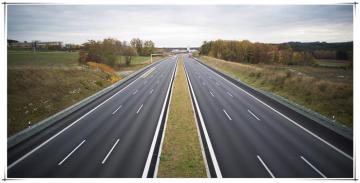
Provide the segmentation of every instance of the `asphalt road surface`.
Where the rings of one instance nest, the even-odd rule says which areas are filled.
[[[352,141],[334,133],[328,129],[319,127],[317,131],[310,131],[311,126],[305,128],[302,124],[306,124],[307,120],[290,113],[279,111],[249,93],[190,57],[185,57],[185,66],[195,98],[198,112],[201,116],[202,127],[206,134],[203,140],[208,148],[208,160],[212,161],[214,176],[221,177],[249,178],[253,177],[312,178],[353,178]],[[313,122],[309,125],[318,125]]]
[[[293,111],[285,108],[229,80],[190,57],[185,56],[185,66],[191,89],[204,145],[211,174],[215,177],[228,177],[245,178],[256,177],[339,178],[353,178],[352,140],[347,139]],[[54,126],[8,150],[8,170],[7,174],[8,178],[37,177],[147,177],[153,163],[157,140],[161,134],[159,130],[163,121],[172,81],[176,66],[176,58],[169,58],[150,67],[89,105],[68,116]]]
[[[90,108],[80,110],[81,114],[73,114],[72,121],[62,128],[55,132],[48,131],[40,137],[36,137],[9,150],[8,167],[8,178],[51,177],[145,177],[149,169],[156,137],[159,133],[159,128],[161,120],[164,115],[165,104],[169,97],[169,92],[176,66],[177,58],[171,57],[154,65],[136,77],[114,91],[102,102]]]

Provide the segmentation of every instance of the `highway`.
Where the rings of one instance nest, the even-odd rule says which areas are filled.
[[[154,163],[152,161],[156,155],[156,144],[161,134],[161,126],[164,121],[172,83],[176,68],[177,58],[172,57],[154,64],[135,77],[91,105],[64,119],[56,127],[52,127],[46,131],[13,148],[8,150],[8,170],[7,174],[9,178],[64,177],[148,177],[148,173],[152,171]]]
[[[264,102],[257,94],[242,88],[190,57],[185,57],[185,66],[193,97],[198,116],[198,122],[202,129],[203,143],[206,148],[207,159],[212,177],[249,178],[255,177],[262,178],[344,178],[352,178],[353,174],[352,141],[300,115],[277,106],[268,101]]]
[[[201,136],[205,151],[207,162],[212,177],[248,178],[353,178],[353,141],[342,136],[271,100],[209,68],[191,57],[184,56],[185,66]],[[8,178],[67,177],[112,177],[117,178],[132,177],[152,177],[157,159],[157,154],[164,124],[173,79],[176,68],[177,58],[173,57],[155,63],[124,83],[85,107],[64,118],[55,125],[8,150]]]

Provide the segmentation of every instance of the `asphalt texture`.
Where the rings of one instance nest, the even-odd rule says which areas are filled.
[[[353,178],[352,140],[343,137],[303,116],[301,117],[292,111],[284,110],[271,100],[264,100],[265,97],[246,88],[239,89],[241,85],[222,76],[203,64],[190,57],[185,57],[185,67],[203,118],[205,126],[203,130],[207,130],[214,151],[214,155],[221,175],[216,176],[236,178],[265,178],[269,177],[284,178]]]
[[[36,136],[8,150],[8,169],[7,176],[10,178],[26,178],[49,177],[53,178],[66,177],[141,177],[143,173],[158,124],[162,109],[165,104],[169,87],[172,83],[172,77],[176,67],[177,58],[172,57],[153,65],[136,76],[102,97],[88,106],[63,119],[53,126]]]
[[[202,138],[210,170],[213,177],[251,178],[267,178],[271,177],[282,178],[353,178],[353,141],[344,137],[288,108],[252,89],[190,57],[184,55],[186,72],[196,100],[200,111],[196,110],[198,122],[201,114],[204,126],[199,122]],[[172,82],[172,78],[176,65],[177,58],[173,57],[152,65],[95,101],[71,114],[49,128],[8,150],[8,178],[65,177],[142,177],[146,165],[151,157],[151,165],[156,157],[156,149],[152,155],[150,150],[154,143],[154,139],[161,139],[156,135],[157,127],[166,120],[161,120],[162,109],[167,106],[167,95]],[[150,167],[149,174],[153,171],[154,166]],[[211,155],[209,148],[215,153]],[[157,140],[155,148],[159,146]]]

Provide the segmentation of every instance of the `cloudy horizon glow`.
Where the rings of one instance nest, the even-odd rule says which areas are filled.
[[[75,43],[80,44],[90,40],[99,40],[110,37],[122,40],[129,41],[136,37],[147,40],[154,40],[156,47],[175,47],[200,46],[203,41],[219,39],[234,40],[249,40],[253,42],[276,43],[293,41],[310,42],[320,41],[331,42],[353,41],[353,5],[230,5],[180,5],[149,5],[143,6],[131,5],[7,5],[7,15],[8,39],[23,41],[39,40],[44,41],[61,41],[65,43]]]

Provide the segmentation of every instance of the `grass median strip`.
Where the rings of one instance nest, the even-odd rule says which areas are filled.
[[[197,130],[196,123],[193,111],[184,68],[184,62],[182,57],[180,57],[179,62],[178,69],[176,74],[169,112],[163,145],[161,154],[159,167],[157,177],[206,177],[206,171]]]

